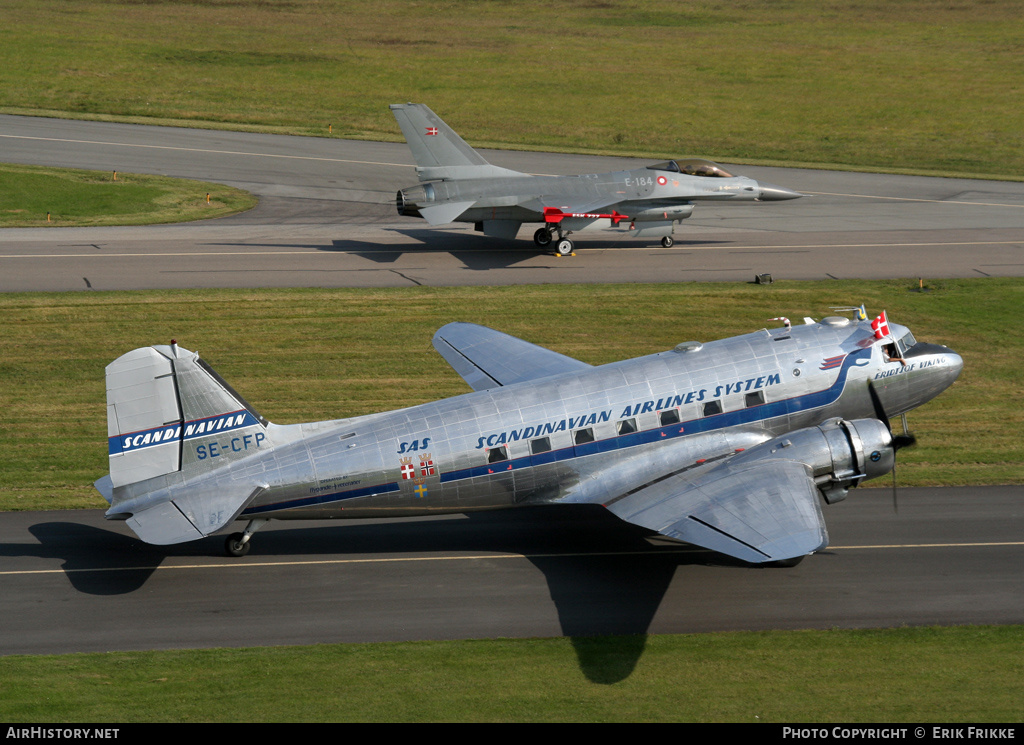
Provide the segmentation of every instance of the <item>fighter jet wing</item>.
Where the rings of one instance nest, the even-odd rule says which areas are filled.
[[[450,323],[438,330],[432,340],[433,346],[474,390],[483,390],[589,368],[588,364],[483,326],[469,323]]]
[[[624,520],[656,531],[664,535],[754,563],[761,563],[801,557],[828,545],[828,537],[821,512],[818,492],[808,465],[792,460],[763,460],[734,466],[726,462],[693,479],[681,473],[645,485],[605,504],[606,508]]]

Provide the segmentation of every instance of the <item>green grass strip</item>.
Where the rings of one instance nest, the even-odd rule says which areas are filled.
[[[8,722],[413,722],[672,722],[821,723],[1020,722],[1024,711],[1019,687],[1024,670],[1024,626],[851,631],[847,630],[689,635],[332,645],[306,647],[142,652],[3,658],[0,663],[0,720]]]
[[[256,205],[257,199],[247,192],[224,185],[159,176],[0,164],[0,228],[135,225],[180,222],[220,217],[250,209]]]
[[[221,2],[134,2],[130,0],[5,0],[0,55],[0,111],[298,133],[401,141],[387,104],[409,101],[427,103],[474,146],[518,147],[664,157],[699,156],[739,163],[829,164],[872,170],[991,175],[1018,180],[1024,172],[1024,67],[1020,60],[1024,20],[1018,0],[953,3],[875,0],[825,4],[817,0],[730,4],[714,0],[628,0],[580,2],[447,0],[358,2],[354,0],[225,0]]]

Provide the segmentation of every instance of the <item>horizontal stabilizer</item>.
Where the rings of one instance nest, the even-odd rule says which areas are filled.
[[[479,325],[467,323],[450,323],[438,330],[433,338],[433,346],[474,390],[483,390],[590,368],[588,364],[533,344],[513,336]]]
[[[453,222],[468,209],[474,205],[475,201],[465,201],[461,202],[450,202],[428,207],[419,206],[418,210],[421,216],[431,225],[445,225]]]
[[[728,462],[691,481],[682,474],[646,486],[606,505],[608,509],[626,521],[649,528],[667,536],[754,563],[777,561],[800,557],[827,546],[828,538],[820,508],[819,495],[808,466],[794,460],[756,461],[733,468]]]
[[[213,534],[237,518],[249,503],[264,490],[267,486],[240,485],[232,489],[221,484],[214,483],[205,488],[193,488],[179,496],[175,496],[133,513],[127,523],[140,539],[150,544],[167,545],[193,540]]]

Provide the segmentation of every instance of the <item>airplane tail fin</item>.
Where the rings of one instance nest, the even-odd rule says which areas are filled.
[[[408,103],[390,105],[391,110],[399,124],[417,165],[416,169],[421,181],[508,176],[522,176],[526,174],[491,165],[426,105]]]
[[[269,423],[194,353],[174,344],[139,348],[123,355],[106,367],[109,474],[94,484],[112,506],[107,517],[127,519],[138,535],[150,543],[172,543],[208,535],[235,518],[265,486],[252,483],[212,483],[203,488],[181,488],[185,482],[270,445],[267,429]]]

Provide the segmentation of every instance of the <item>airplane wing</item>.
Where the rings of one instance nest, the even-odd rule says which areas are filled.
[[[432,340],[433,346],[474,390],[483,390],[589,368],[588,364],[483,326],[467,323],[450,323],[438,330]]]
[[[828,545],[828,537],[820,507],[820,499],[809,465],[792,460],[761,460],[735,465],[725,462],[695,478],[679,473],[637,488],[605,504],[606,508],[624,520],[680,540],[754,563],[761,563],[801,557]]]

